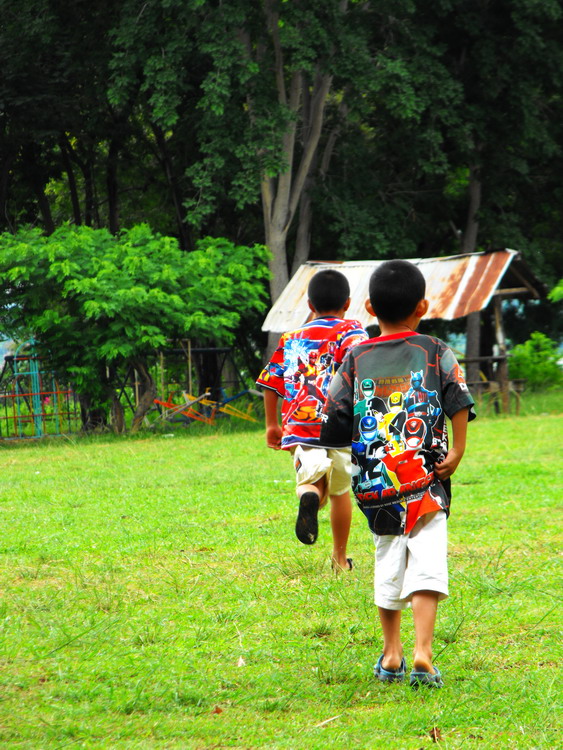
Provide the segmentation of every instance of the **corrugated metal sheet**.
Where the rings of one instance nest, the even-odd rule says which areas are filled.
[[[419,267],[425,277],[427,286],[426,296],[430,303],[427,318],[456,319],[485,308],[496,291],[501,288],[510,266],[518,260],[519,255],[515,250],[506,249],[487,253],[476,253],[429,259],[408,259]],[[368,296],[369,277],[382,261],[345,261],[341,262],[309,262],[301,266],[271,309],[262,327],[264,331],[283,332],[301,326],[309,317],[310,313],[307,302],[307,287],[312,276],[318,271],[325,268],[336,268],[346,275],[350,284],[351,294],[351,305],[346,316],[361,321],[364,326],[373,325],[375,321],[365,310],[364,303]],[[524,283],[531,294],[539,298],[541,285],[521,263],[514,284],[521,289]]]

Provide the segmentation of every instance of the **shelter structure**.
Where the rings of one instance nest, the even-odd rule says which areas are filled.
[[[494,321],[496,353],[490,352],[478,358],[480,365],[494,365],[495,377],[506,411],[508,407],[510,386],[508,376],[506,342],[502,318],[502,300],[512,298],[543,298],[546,294],[545,286],[535,277],[518,252],[510,249],[433,258],[408,259],[419,267],[426,280],[426,295],[429,301],[428,319],[455,320],[486,309],[491,309]],[[372,273],[383,261],[363,261],[322,262],[310,261],[300,267],[270,310],[262,327],[263,331],[280,333],[303,325],[311,316],[307,301],[307,288],[312,276],[321,269],[335,268],[343,273],[350,283],[351,303],[347,316],[359,320],[366,328],[377,323],[366,311],[364,304],[369,295],[369,280]],[[481,382],[469,384],[481,391]],[[484,377],[483,382],[489,384],[489,377]],[[468,364],[469,360],[462,360],[462,364]]]

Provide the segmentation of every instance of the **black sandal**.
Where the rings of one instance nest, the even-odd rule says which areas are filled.
[[[352,571],[354,566],[353,559],[348,557],[346,560],[347,567],[343,568],[336,564],[335,559],[331,559],[331,566],[333,571],[338,572],[342,570],[349,572]]]
[[[297,537],[303,544],[310,545],[316,542],[318,534],[318,514],[320,502],[319,495],[313,491],[303,492],[300,499],[298,515],[296,522],[295,531]]]

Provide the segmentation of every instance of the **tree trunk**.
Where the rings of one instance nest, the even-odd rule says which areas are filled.
[[[264,172],[262,176],[261,187],[265,241],[271,252],[270,269],[272,276],[270,283],[271,302],[275,302],[289,281],[288,258],[286,244],[288,232],[300,206],[303,212],[303,223],[296,256],[296,264],[303,257],[308,257],[308,240],[310,221],[308,215],[307,198],[303,199],[307,182],[314,168],[314,163],[324,123],[326,102],[332,85],[333,76],[319,62],[311,80],[311,71],[294,69],[288,74],[280,32],[278,6],[276,0],[265,0],[263,8],[273,52],[272,70],[279,105],[286,108],[291,118],[281,138],[281,149],[286,167],[275,178]],[[252,44],[249,33],[241,32],[240,39],[248,57],[258,64],[263,62],[261,55],[263,48]],[[250,95],[247,102],[250,121],[255,122],[255,103]],[[277,331],[269,334],[268,352],[272,352],[278,338]],[[339,11],[343,14],[347,11],[348,0],[340,0]],[[296,139],[299,131],[300,154],[296,155]]]
[[[160,161],[162,166],[169,186],[175,213],[180,247],[186,251],[194,250],[194,242],[189,228],[184,218],[184,212],[181,195],[178,185],[178,182],[169,156],[164,133],[160,127],[153,123],[152,127],[160,155]]]
[[[270,285],[270,295],[273,303],[278,298],[288,283],[289,279],[286,250],[286,232],[280,230],[274,226],[270,226],[267,230],[266,241],[271,253],[269,264],[271,274]]]
[[[80,226],[82,223],[82,219],[77,187],[71,160],[70,155],[72,149],[66,136],[61,136],[59,143],[64,167],[66,171],[75,226]]]
[[[84,224],[91,227],[94,226],[97,210],[95,204],[94,182],[92,165],[93,161],[93,149],[90,147],[85,160],[79,157],[76,151],[67,140],[67,146],[69,158],[77,165],[82,174],[84,182]]]
[[[3,158],[0,177],[0,209],[2,220],[6,222],[7,227],[10,231],[14,231],[8,215],[8,187],[12,165],[15,160],[15,155],[13,151]]]
[[[89,433],[98,430],[104,429],[107,425],[107,414],[104,408],[100,406],[93,407],[91,397],[86,394],[78,394],[82,426],[82,431]]]
[[[286,243],[286,238],[285,233],[271,231],[267,234],[266,243],[270,250],[272,255],[269,262],[269,266],[271,274],[270,285],[270,296],[273,303],[279,297],[289,281],[289,276],[287,266]],[[267,361],[275,349],[282,332],[269,332],[267,348],[265,355]]]
[[[38,206],[42,217],[44,227],[46,234],[52,234],[55,229],[54,223],[49,202],[45,193],[45,181],[41,173],[37,160],[37,147],[33,144],[28,144],[22,150],[22,161],[27,179],[36,197]]]
[[[118,139],[114,138],[110,141],[106,167],[106,182],[108,202],[108,227],[110,232],[115,235],[119,230],[118,184],[117,177],[117,170],[119,150]]]
[[[313,182],[312,178],[309,178],[302,194],[299,206],[299,220],[297,232],[295,251],[291,269],[291,277],[295,274],[301,265],[309,259],[311,234],[312,216],[312,204],[309,189]]]
[[[124,409],[122,404],[115,393],[112,396],[111,424],[114,432],[118,434],[121,434],[125,432],[125,426]]]
[[[132,422],[131,431],[133,433],[137,432],[141,426],[146,415],[153,406],[157,393],[156,385],[145,363],[141,361],[136,361],[132,363],[132,367],[137,370],[139,377],[139,398]]]
[[[222,366],[224,363],[221,359],[223,353],[215,351],[213,346],[203,344],[195,347],[201,350],[195,353],[194,361],[197,372],[198,384],[198,396],[208,391],[210,400],[218,401],[222,401]]]
[[[326,141],[319,167],[317,172],[318,150],[317,150],[311,163],[311,168],[304,187],[299,206],[299,221],[296,242],[296,247],[291,270],[291,277],[295,274],[299,267],[309,259],[310,251],[311,230],[313,214],[311,192],[317,180],[324,182],[329,169],[330,163],[341,128],[341,124],[345,120],[348,113],[348,107],[344,97],[339,106],[337,122],[330,132]]]
[[[468,216],[462,244],[462,253],[471,253],[476,251],[479,224],[478,213],[481,203],[481,196],[482,186],[479,173],[479,167],[471,167],[470,171]],[[472,361],[480,356],[480,338],[481,316],[480,311],[467,315],[466,336],[466,347],[465,356],[468,361],[466,367],[466,379],[470,382],[477,382],[479,378],[480,367],[478,362]]]

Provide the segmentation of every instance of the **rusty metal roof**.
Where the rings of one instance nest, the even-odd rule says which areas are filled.
[[[523,296],[541,297],[545,295],[543,284],[534,276],[522,261],[518,252],[508,249],[426,259],[408,259],[419,267],[426,279],[426,296],[429,301],[429,309],[426,318],[452,320],[486,308],[495,293],[506,297]],[[327,268],[336,268],[347,276],[351,290],[351,304],[346,317],[359,320],[364,326],[373,325],[376,321],[365,310],[364,303],[368,296],[368,287],[371,274],[383,261],[358,261],[324,262],[309,261],[299,268],[269,312],[262,327],[262,331],[283,332],[299,327],[309,318],[310,312],[307,302],[307,289],[310,279],[317,271]]]

